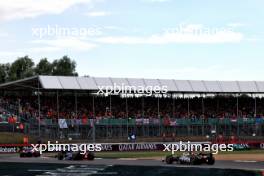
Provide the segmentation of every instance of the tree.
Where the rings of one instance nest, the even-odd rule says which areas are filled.
[[[33,76],[34,74],[34,63],[31,58],[27,57],[29,56],[23,56],[25,57],[21,57],[14,61],[11,65],[9,73],[9,79],[12,80],[22,79],[28,77]]]
[[[52,75],[53,65],[46,59],[48,58],[43,58],[43,60],[42,58],[36,66],[35,71],[35,73],[38,75]]]
[[[76,67],[76,62],[72,60],[67,56],[63,56],[61,59],[57,60],[54,61],[52,65],[53,65],[53,69],[52,74],[55,75],[72,76],[78,76],[78,73],[75,71]]]
[[[60,59],[54,60],[52,63],[47,60],[49,59],[45,58],[41,59],[38,64],[34,68],[34,63],[32,59],[27,56],[23,56],[25,57],[20,57],[12,63],[2,64],[0,64],[0,83],[3,83],[8,81],[12,81],[25,78],[36,75],[51,75],[72,76],[78,76],[78,74],[76,71],[76,63],[75,61],[70,59],[68,56],[64,56]]]
[[[8,63],[6,64],[0,64],[0,83],[4,83],[8,81],[9,77],[10,64]]]

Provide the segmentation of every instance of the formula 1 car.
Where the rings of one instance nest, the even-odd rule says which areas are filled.
[[[36,151],[32,151],[32,149],[30,148],[22,148],[19,153],[21,158],[26,157],[40,157],[40,152]]]
[[[199,165],[204,164],[213,165],[215,162],[215,158],[214,158],[212,153],[204,154],[206,153],[200,153],[196,154],[190,153],[184,153],[180,156],[176,156],[170,155],[166,156],[165,161],[168,164],[173,164],[171,163],[175,162],[179,164],[195,165]]]
[[[61,151],[63,152],[59,152],[57,156],[58,160],[94,160],[95,156],[94,157],[94,153],[90,152],[84,153],[86,154],[82,154],[79,152],[69,152]]]

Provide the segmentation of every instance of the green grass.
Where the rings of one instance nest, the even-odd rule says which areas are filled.
[[[110,152],[96,152],[96,157],[103,158],[140,158],[157,157],[164,157],[167,155],[171,154],[171,152],[156,151],[152,151],[148,152],[149,151],[130,152],[112,152],[108,151]],[[242,151],[224,152],[220,152],[219,155],[224,155],[231,154],[235,155],[236,154],[264,154],[264,150],[249,150],[247,151]],[[175,152],[176,156],[177,155],[181,154],[181,152]]]
[[[27,135],[20,133],[14,133],[4,132],[0,132],[0,144],[23,144],[23,137],[27,136]],[[29,142],[32,143],[36,143],[37,141],[37,137],[35,137],[29,136]]]
[[[147,152],[143,151],[145,152],[96,152],[96,157],[103,158],[130,158],[153,157],[163,157],[171,153],[169,152],[155,151]]]

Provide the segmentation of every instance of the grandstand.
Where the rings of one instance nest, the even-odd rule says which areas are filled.
[[[134,134],[139,138],[148,138],[171,137],[171,141],[176,137],[194,136],[209,137],[221,135],[226,137],[235,136],[254,139],[263,138],[264,132],[264,100],[262,96],[264,93],[264,82],[260,81],[199,81],[189,80],[155,79],[115,78],[87,77],[45,76],[36,76],[28,78],[6,83],[0,85],[1,94],[0,109],[1,114],[0,119],[1,131],[19,132],[53,139],[64,138],[69,138],[87,140],[109,140],[113,139],[126,140],[130,134]],[[133,87],[132,92],[125,89],[125,92],[110,94],[112,93],[98,93],[99,90],[106,91],[109,89],[121,89],[115,86],[120,84],[126,88]],[[155,93],[152,88],[151,93],[147,91],[149,87],[156,87],[166,87],[166,92]],[[143,86],[145,92],[138,92]]]

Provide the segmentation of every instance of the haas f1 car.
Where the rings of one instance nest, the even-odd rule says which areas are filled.
[[[167,164],[173,164],[175,162],[179,164],[195,165],[199,165],[204,164],[213,165],[215,162],[215,158],[214,158],[212,153],[207,154],[201,153],[196,154],[188,153],[184,153],[180,156],[178,156],[170,155],[166,156],[165,161]]]
[[[82,154],[79,152],[59,152],[57,156],[58,158],[58,160],[94,160],[95,156],[94,157],[94,153],[90,152],[84,153],[86,154]]]
[[[20,149],[20,150],[19,154],[21,158],[28,157],[40,157],[40,152],[36,151],[33,151],[32,148],[24,148]]]

